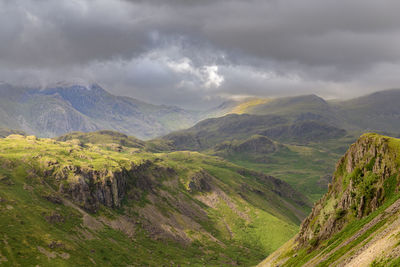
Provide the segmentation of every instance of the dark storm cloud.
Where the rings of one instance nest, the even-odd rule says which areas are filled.
[[[400,17],[398,13],[400,2],[396,0],[248,0],[203,1],[185,0],[19,0],[0,0],[0,80],[48,83],[63,80],[87,80],[100,82],[114,93],[129,95],[153,102],[192,106],[203,102],[212,103],[221,96],[244,95],[269,96],[305,93],[316,93],[330,97],[347,97],[389,87],[398,87],[400,80]]]

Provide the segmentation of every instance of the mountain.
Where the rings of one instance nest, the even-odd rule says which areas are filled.
[[[102,131],[95,133],[74,133],[61,137],[59,141],[31,136],[13,135],[0,139],[0,240],[0,263],[12,266],[121,266],[138,265],[142,266],[183,265],[233,265],[248,266],[256,264],[293,236],[310,205],[306,198],[286,183],[276,178],[235,165],[220,158],[193,152],[150,153],[141,147],[144,142],[114,132]]]
[[[188,129],[174,132],[163,137],[163,139],[172,141],[175,147],[180,150],[201,150],[210,148],[221,142],[237,139],[241,140],[249,137],[252,135],[262,135],[274,139],[284,141],[291,141],[301,143],[309,141],[323,141],[329,139],[343,137],[346,133],[346,131],[319,121],[308,121],[308,120],[292,122],[289,118],[276,115],[256,115],[244,114],[240,115],[232,114],[222,117],[203,120],[194,126]]]
[[[345,123],[343,126],[348,129],[355,129],[353,130],[361,129],[367,131],[381,131],[398,134],[400,131],[400,109],[398,102],[400,99],[400,89],[393,89],[391,90],[387,90],[381,91],[365,96],[341,102],[333,103],[338,112],[338,117],[342,118]]]
[[[400,140],[375,134],[365,134],[359,138],[339,161],[328,191],[315,205],[311,213],[303,222],[299,233],[290,241],[267,258],[260,266],[398,266],[400,262],[399,246],[400,242],[400,223],[399,218],[400,210],[399,177],[400,163],[398,159],[400,154]]]
[[[277,98],[262,104],[251,106],[242,112],[244,113],[260,115],[266,115],[268,114],[279,115],[296,119],[297,120],[323,120],[330,123],[334,122],[335,120],[332,107],[329,103],[322,98],[315,95],[304,95],[300,96]]]
[[[94,84],[89,86],[75,85],[58,85],[44,89],[26,88],[15,87],[8,84],[0,84],[0,127],[22,130],[30,134],[47,137],[58,136],[73,131],[89,132],[99,130],[113,130],[147,139],[165,134],[172,131],[189,127],[202,118],[201,112],[187,111],[173,106],[159,106],[146,103],[132,98],[112,95],[98,85]]]
[[[58,84],[41,89],[36,88],[16,87],[9,84],[0,83],[0,127],[19,130],[42,137],[50,137],[59,136],[74,131],[89,132],[101,130],[112,130],[146,139],[162,136],[175,131],[191,127],[203,119],[221,117],[229,114],[269,116],[276,116],[284,119],[287,125],[282,129],[276,129],[270,134],[285,135],[285,139],[291,139],[292,132],[297,130],[286,128],[290,124],[298,123],[300,128],[303,121],[311,121],[320,123],[359,134],[367,130],[397,134],[399,130],[400,111],[397,104],[400,99],[400,90],[389,90],[379,92],[359,98],[343,101],[327,101],[315,95],[307,95],[272,99],[264,98],[250,98],[239,100],[231,100],[223,103],[218,107],[205,111],[190,111],[171,106],[149,104],[132,98],[112,95],[98,85]],[[309,136],[304,139],[314,139],[314,136]],[[253,131],[251,135],[259,133]]]
[[[348,100],[343,100],[327,101],[315,95],[305,95],[272,99],[263,103],[263,99],[259,99],[259,103],[253,100],[254,105],[244,105],[238,114],[271,115],[277,115],[285,117],[295,121],[312,120],[326,123],[333,126],[344,129],[350,132],[355,132],[360,133],[368,131],[394,133],[397,135],[400,131],[400,110],[398,103],[400,100],[400,89],[392,89],[377,92],[364,96]],[[233,106],[231,110],[236,109]]]

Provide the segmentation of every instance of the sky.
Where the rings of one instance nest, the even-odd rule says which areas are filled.
[[[394,0],[197,0],[0,0],[0,81],[17,85],[48,86],[57,82],[84,83],[98,83],[111,93],[134,97],[151,103],[173,105],[196,109],[209,107],[227,99],[251,96],[262,97],[274,97],[315,93],[326,98],[349,98],[380,90],[400,87],[400,1]]]

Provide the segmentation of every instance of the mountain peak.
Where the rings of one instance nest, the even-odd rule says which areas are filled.
[[[73,79],[75,80],[64,81],[60,81],[52,83],[49,83],[43,86],[42,85],[42,89],[56,88],[67,88],[79,86],[79,87],[88,89],[89,91],[94,85],[98,85],[97,84],[96,82],[83,79]]]

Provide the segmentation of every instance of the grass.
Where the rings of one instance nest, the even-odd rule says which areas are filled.
[[[267,99],[257,98],[253,98],[255,99],[250,99],[243,102],[235,106],[230,112],[230,113],[241,114],[247,113],[249,110],[250,109],[256,106],[260,105],[265,104],[271,101],[273,99]]]
[[[263,172],[276,177],[287,182],[299,191],[308,197],[313,202],[318,201],[327,190],[327,184],[318,185],[318,183],[323,177],[331,175],[333,172],[335,162],[339,159],[340,155],[335,153],[331,153],[327,151],[322,151],[309,146],[304,146],[290,145],[287,149],[283,149],[276,153],[268,155],[263,162],[256,162],[253,158],[239,154],[228,156],[227,159],[236,164],[251,169]]]
[[[174,265],[219,266],[233,263],[245,266],[255,265],[294,235],[298,229],[299,220],[285,203],[290,201],[281,198],[271,191],[270,185],[250,175],[238,174],[243,168],[222,159],[193,152],[151,153],[125,147],[121,152],[110,150],[101,145],[86,144],[82,146],[73,142],[59,142],[48,139],[39,139],[32,137],[13,136],[0,140],[0,213],[0,241],[6,245],[0,247],[0,259],[5,256],[7,265],[36,266],[91,266],[95,264],[102,266],[125,266],[133,263],[146,266]],[[89,215],[98,220],[105,218],[114,221],[123,216],[127,217],[137,222],[134,231],[134,236],[130,237],[122,231],[103,223],[103,229],[94,229],[83,223],[83,215],[76,208],[50,202],[45,197],[57,189],[61,183],[72,184],[76,182],[74,171],[70,171],[67,180],[61,181],[44,174],[50,171],[56,173],[68,166],[78,166],[82,169],[119,172],[142,164],[149,160],[154,164],[140,174],[155,182],[156,188],[142,192],[134,188],[132,192],[139,193],[139,198],[126,198],[122,200],[123,207],[113,209],[102,206],[97,213]],[[208,196],[207,192],[190,193],[185,186],[196,171],[204,171],[212,175],[212,184],[222,192],[216,207],[211,207],[200,201],[197,196]],[[176,234],[183,230],[193,241],[189,243],[181,243],[169,238],[154,238],[145,225],[152,224],[157,225],[158,221],[150,221],[142,211],[147,207],[153,207],[154,214],[167,221],[172,233]],[[57,214],[62,221],[49,221],[50,216]],[[167,172],[167,168],[173,169],[172,174]],[[291,203],[297,209],[303,208]],[[177,186],[172,184],[177,178]],[[243,183],[248,186],[243,189]],[[50,244],[60,244],[55,247]]]

